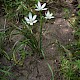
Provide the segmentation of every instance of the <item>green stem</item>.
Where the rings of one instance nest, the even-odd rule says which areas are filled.
[[[39,48],[40,46],[40,51],[42,55],[44,58],[45,60],[44,50],[43,52],[42,45],[42,28],[43,20],[41,12],[40,13],[40,44]]]
[[[40,50],[42,53],[42,15],[40,11]]]

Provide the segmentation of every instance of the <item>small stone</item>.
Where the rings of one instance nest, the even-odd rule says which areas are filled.
[[[62,26],[61,24],[60,26]]]
[[[65,22],[65,19],[64,20]]]
[[[72,16],[75,16],[75,14],[72,14]]]
[[[55,25],[55,22],[54,23]]]
[[[71,39],[68,40],[71,41]]]
[[[53,49],[53,48],[54,47],[50,48]]]
[[[53,47],[55,44],[52,44]]]
[[[74,33],[75,33],[75,30],[71,31]]]

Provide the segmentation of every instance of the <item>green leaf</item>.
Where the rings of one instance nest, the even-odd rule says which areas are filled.
[[[74,34],[80,36],[80,32],[77,32]]]
[[[52,76],[50,80],[54,80],[54,76],[53,71],[49,63],[47,63],[48,67],[51,72]]]
[[[12,74],[8,71],[7,71],[0,69],[1,72],[5,73],[5,75],[9,75]]]
[[[80,16],[80,10],[77,12],[78,16]]]
[[[79,8],[80,8],[80,4],[76,7]]]
[[[76,64],[78,69],[80,69],[80,60],[76,60]]]

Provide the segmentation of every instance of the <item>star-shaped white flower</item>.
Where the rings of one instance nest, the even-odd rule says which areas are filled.
[[[45,16],[47,17],[44,18],[49,19],[54,18],[53,13],[50,13],[48,10],[46,14],[45,12]]]
[[[37,6],[35,3],[35,5],[37,9],[34,10],[38,11],[47,10],[47,8],[45,8],[46,4],[45,2],[41,7],[41,2],[40,4],[39,0]]]
[[[34,15],[32,18],[32,14],[33,13],[29,12],[28,17],[30,18],[24,17],[27,23],[31,25],[32,25],[38,21],[36,19],[37,15]]]

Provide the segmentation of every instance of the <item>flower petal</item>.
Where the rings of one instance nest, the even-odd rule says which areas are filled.
[[[47,10],[47,8],[43,8],[42,10]]]
[[[52,16],[54,14],[52,13],[49,15]]]
[[[44,17],[47,19],[52,19],[49,17]]]
[[[48,10],[47,15],[50,15],[50,12]]]
[[[47,18],[46,16],[45,18]]]
[[[41,7],[41,4],[38,0],[38,7]]]
[[[54,16],[51,16],[51,18],[54,18]]]
[[[35,3],[36,8],[38,8],[38,7]]]
[[[35,23],[38,21],[36,20],[34,21],[32,22]]]
[[[36,19],[37,15],[34,15],[33,17],[33,21]]]
[[[24,17],[27,22],[30,20],[26,17]]]
[[[30,20],[29,22],[26,23],[30,24]]]
[[[35,9],[37,11],[41,11],[39,9]]]
[[[30,23],[30,25],[33,25],[33,23]]]
[[[44,3],[41,8],[43,9],[46,5],[46,3]]]
[[[32,14],[33,13],[29,12],[29,17],[30,21],[32,18]]]

